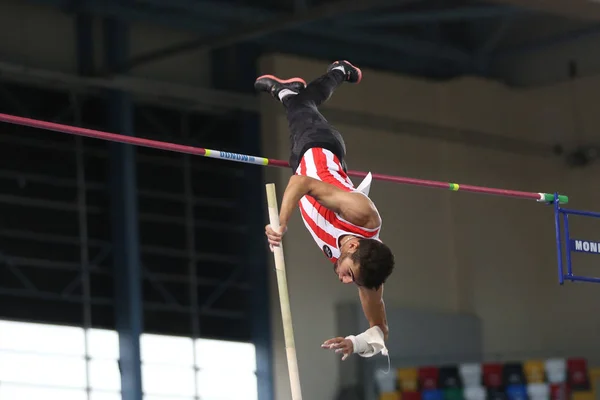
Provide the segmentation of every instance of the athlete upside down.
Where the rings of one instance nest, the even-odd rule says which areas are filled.
[[[379,238],[382,221],[377,209],[368,196],[368,187],[356,189],[347,174],[345,160],[346,148],[341,134],[332,127],[318,110],[318,106],[330,98],[335,89],[344,82],[359,84],[362,78],[362,71],[347,61],[336,61],[329,66],[326,73],[307,85],[302,78],[281,79],[271,75],[265,75],[256,79],[255,88],[270,94],[284,105],[289,123],[291,149],[290,164],[294,173],[285,189],[280,210],[280,228],[277,232],[268,224],[265,229],[271,250],[280,244],[291,215],[298,204],[305,225],[320,248],[333,264],[333,268],[342,283],[357,285],[362,308],[371,328],[357,336],[337,337],[323,342],[322,347],[343,354],[343,360],[354,352],[366,358],[387,350],[385,344],[388,334],[388,329],[383,294],[383,284],[394,268],[394,257],[390,249]]]

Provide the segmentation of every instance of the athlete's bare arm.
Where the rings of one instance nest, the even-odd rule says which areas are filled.
[[[377,326],[382,330],[384,337],[384,341],[388,340],[389,329],[388,328],[385,307],[383,300],[383,284],[378,290],[371,290],[363,287],[359,287],[359,296],[363,310],[371,328]],[[324,342],[320,347],[333,350],[337,353],[343,353],[342,361],[349,356],[355,351],[352,340],[341,337],[335,337]]]
[[[375,228],[380,225],[379,216],[371,200],[359,193],[354,193],[345,191],[334,185],[306,176],[298,175],[294,175],[290,179],[283,196],[280,218],[282,224],[287,222],[299,201],[304,195],[308,195],[312,197],[325,207],[339,214],[345,219],[354,224],[368,229]]]
[[[383,300],[383,284],[379,289],[375,290],[362,287],[358,287],[359,295],[364,314],[370,325],[370,327],[378,326],[383,331],[385,340],[387,341],[389,329],[387,324],[387,320],[384,301]]]

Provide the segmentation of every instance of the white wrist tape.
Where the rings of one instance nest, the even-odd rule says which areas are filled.
[[[380,352],[386,356],[388,352],[385,343],[383,331],[377,326],[375,326],[356,336],[352,335],[345,337],[353,343],[354,354],[355,353],[363,357],[372,357]]]

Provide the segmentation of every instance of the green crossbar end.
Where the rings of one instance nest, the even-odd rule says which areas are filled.
[[[555,200],[555,195],[553,194],[545,193],[544,192],[542,201],[545,202],[554,202]],[[569,202],[568,196],[564,195],[558,195],[559,204],[565,204]]]

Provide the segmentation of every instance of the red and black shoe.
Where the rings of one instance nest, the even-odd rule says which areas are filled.
[[[264,75],[257,78],[254,85],[255,90],[269,93],[276,99],[280,100],[280,92],[285,89],[289,90],[297,95],[302,90],[306,88],[306,82],[301,78],[297,77],[284,80],[272,75]]]
[[[345,60],[339,60],[334,62],[328,67],[327,72],[329,72],[336,67],[343,67],[345,72],[345,80],[350,83],[358,84],[362,78],[362,73],[361,69],[353,65],[349,62]]]

